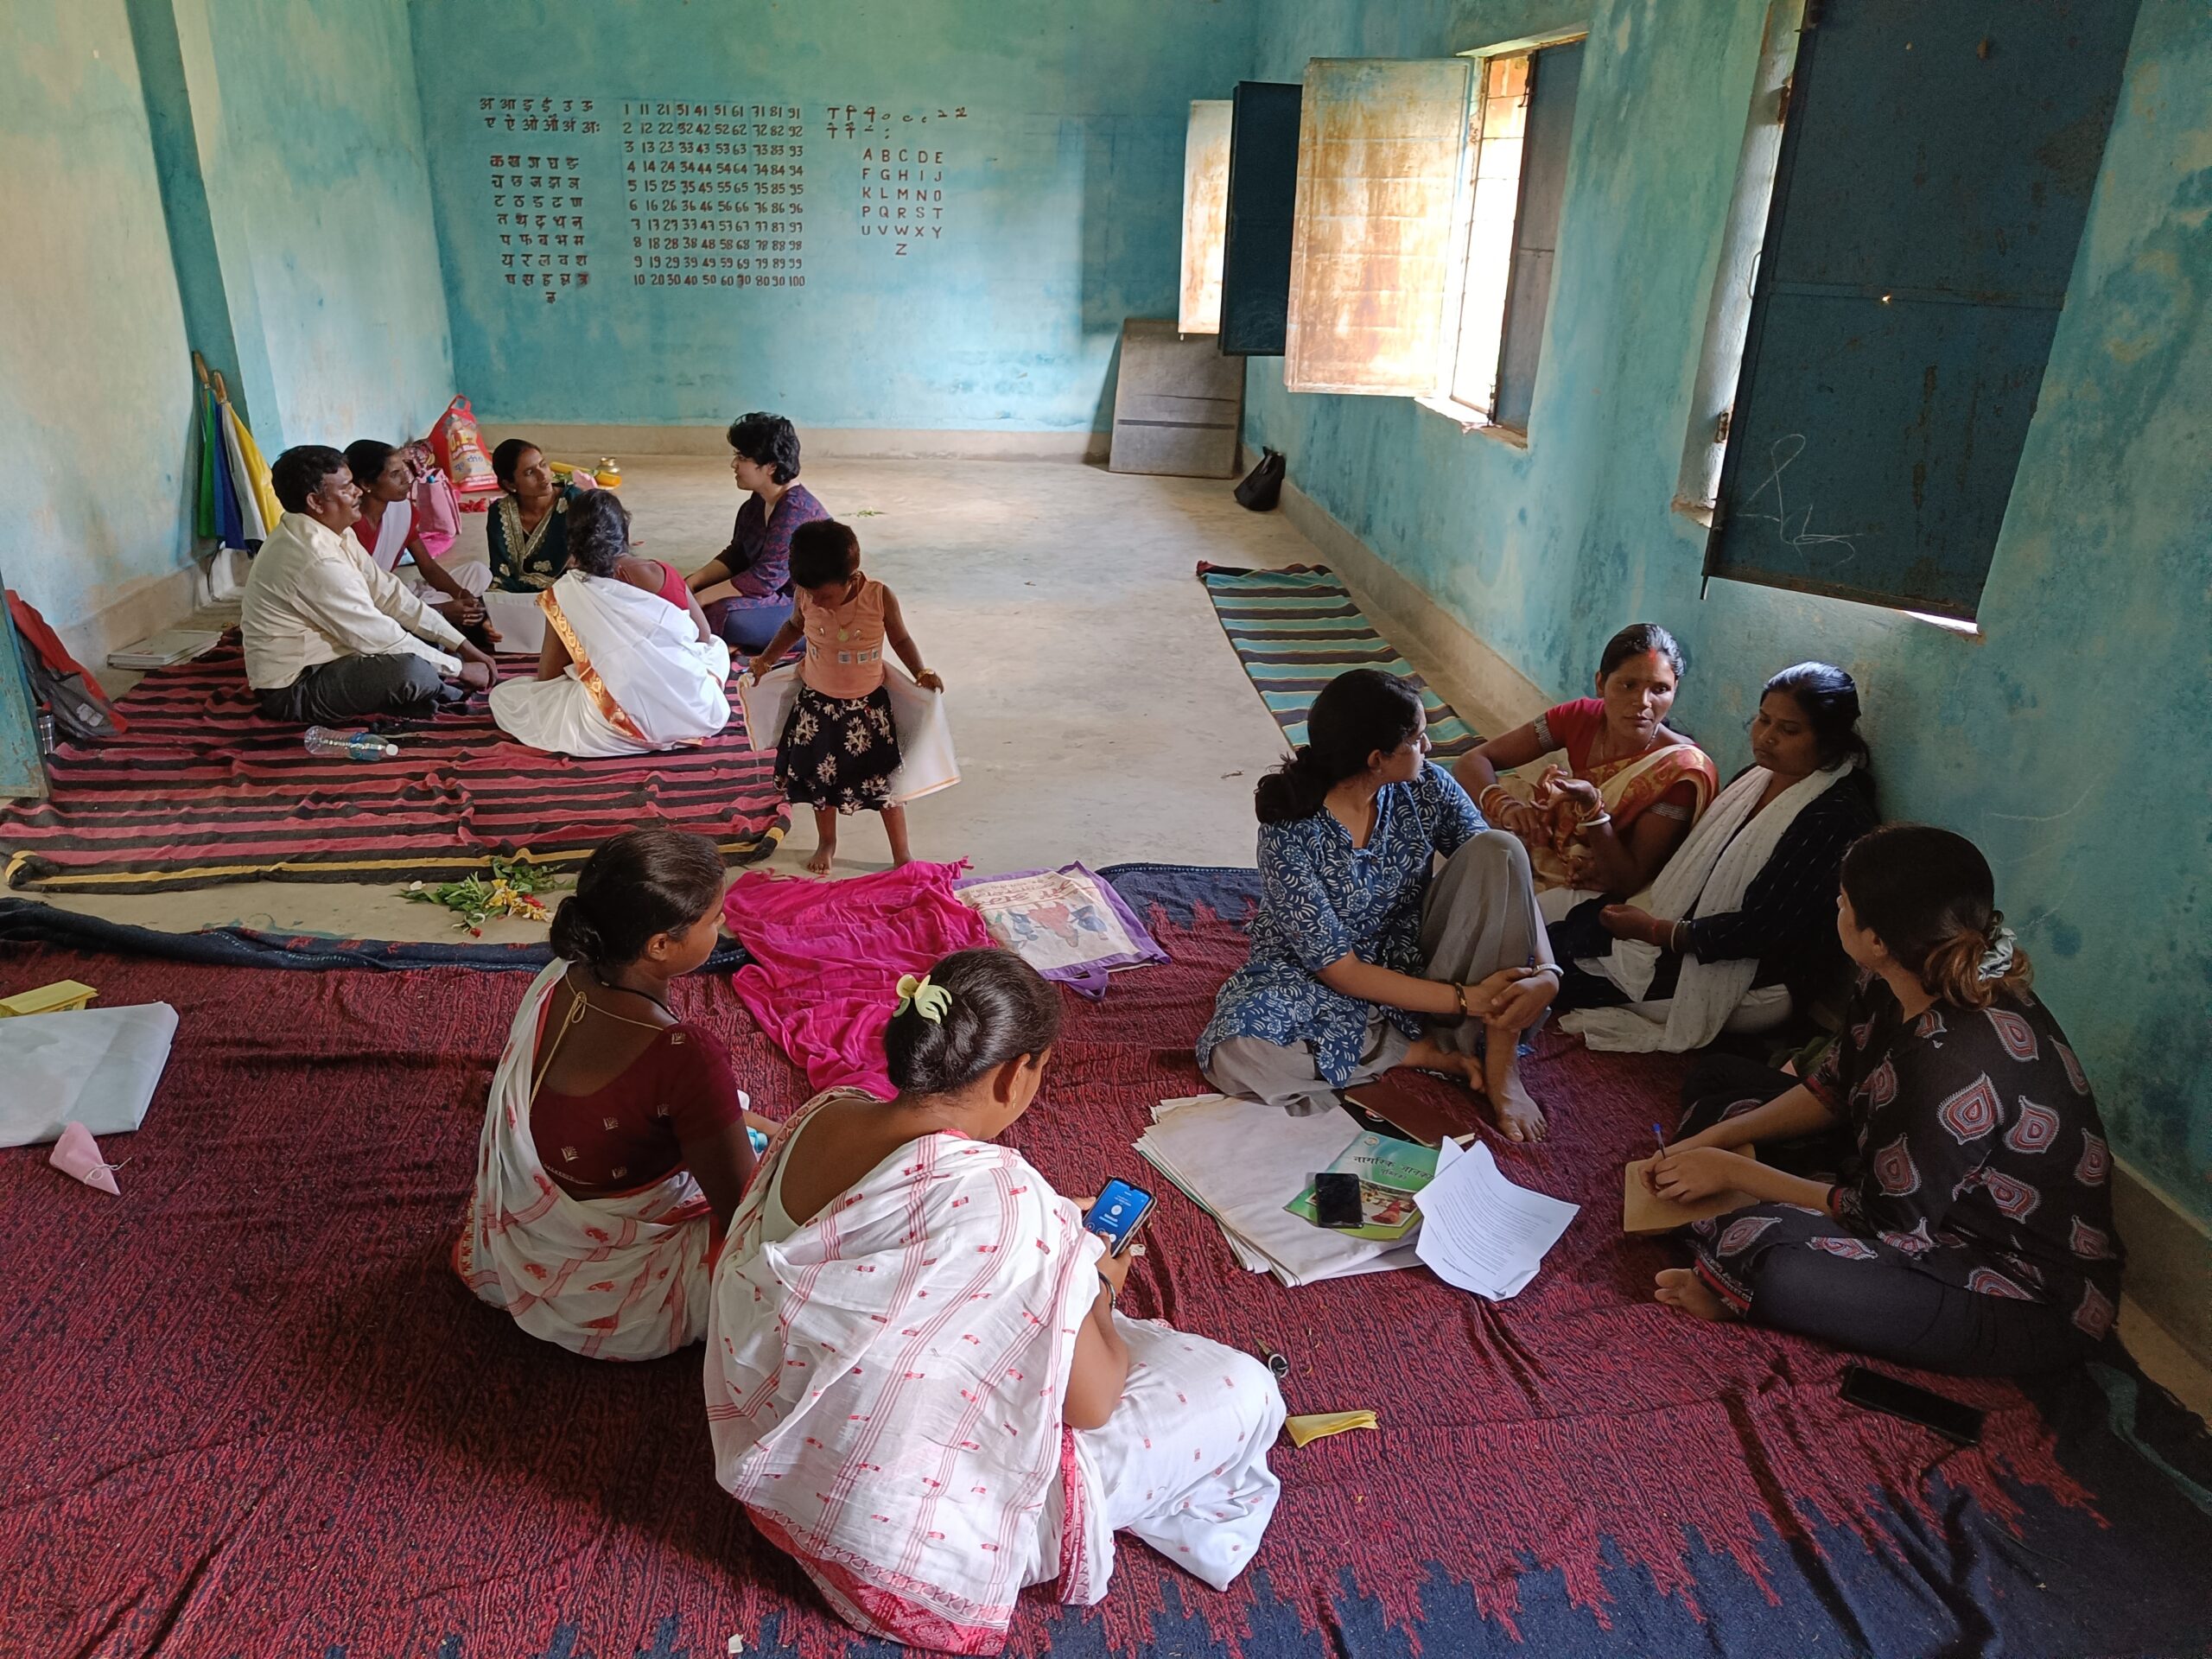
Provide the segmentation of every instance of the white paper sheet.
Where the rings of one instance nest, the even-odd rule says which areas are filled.
[[[175,1008],[164,1003],[102,1007],[0,1019],[0,1147],[54,1141],[70,1121],[81,1122],[96,1136],[130,1132],[139,1127],[166,1064],[178,1020]]]
[[[1478,1143],[1459,1157],[1440,1160],[1437,1175],[1415,1199],[1423,1221],[1414,1245],[1420,1259],[1446,1282],[1495,1300],[1509,1300],[1532,1281],[1545,1255],[1579,1211],[1579,1206],[1517,1185],[1503,1176],[1487,1145]]]
[[[925,690],[897,667],[885,664],[893,724],[901,751],[901,766],[891,779],[893,800],[903,804],[951,787],[961,780],[944,709],[944,693]],[[748,670],[734,671],[732,682],[743,712],[748,747],[759,753],[777,747],[800,684],[797,664],[772,670],[755,685]]]
[[[537,657],[542,650],[546,622],[537,593],[517,593],[492,588],[482,595],[490,627],[500,636],[496,650],[498,654]]]

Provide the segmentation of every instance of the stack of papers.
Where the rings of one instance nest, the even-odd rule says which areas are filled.
[[[1463,1152],[1448,1141],[1440,1154],[1435,1178],[1415,1198],[1423,1221],[1414,1246],[1421,1260],[1446,1282],[1495,1301],[1514,1297],[1535,1278],[1545,1255],[1579,1211],[1579,1206],[1515,1185],[1502,1175],[1486,1144]]]
[[[159,1002],[26,1015],[0,1020],[0,1075],[9,1081],[0,1091],[0,1147],[53,1141],[74,1121],[96,1135],[127,1133],[139,1128],[165,1067],[179,1019],[173,1007]]]
[[[200,657],[213,648],[221,637],[219,632],[173,628],[131,645],[110,651],[106,660],[109,666],[120,669],[149,671]]]
[[[1359,1125],[1338,1108],[1312,1116],[1293,1117],[1277,1107],[1211,1095],[1163,1102],[1155,1110],[1155,1122],[1135,1144],[1135,1150],[1217,1221],[1242,1265],[1250,1271],[1269,1271],[1287,1287],[1414,1265],[1414,1246],[1368,1240],[1317,1227],[1287,1211],[1286,1205],[1307,1187],[1314,1173],[1326,1170],[1359,1133]]]

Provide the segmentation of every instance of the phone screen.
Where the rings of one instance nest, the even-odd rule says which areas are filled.
[[[1840,1392],[1847,1402],[1921,1425],[1961,1445],[1972,1446],[1980,1443],[1984,1412],[1917,1386],[1855,1364],[1845,1369]]]
[[[1351,1229],[1364,1224],[1359,1177],[1350,1173],[1332,1172],[1313,1175],[1315,1218],[1324,1228]]]
[[[1117,1179],[1108,1182],[1084,1220],[1085,1228],[1104,1236],[1113,1255],[1121,1255],[1148,1217],[1155,1201],[1152,1193]]]

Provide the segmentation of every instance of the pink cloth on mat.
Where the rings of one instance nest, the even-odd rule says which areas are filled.
[[[731,886],[723,906],[726,925],[755,959],[734,976],[734,988],[759,1025],[805,1073],[813,1090],[855,1085],[888,1099],[894,1092],[885,1072],[881,1038],[893,1008],[896,982],[903,974],[921,974],[952,951],[995,944],[978,912],[955,896],[951,884],[967,866],[916,861],[896,870],[833,882],[747,872]]]

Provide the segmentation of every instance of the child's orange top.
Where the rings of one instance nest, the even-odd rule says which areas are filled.
[[[804,683],[826,696],[843,700],[865,697],[884,683],[885,589],[880,582],[865,578],[859,592],[842,605],[833,608],[815,604],[808,589],[798,588],[794,595],[807,645],[801,672]]]

